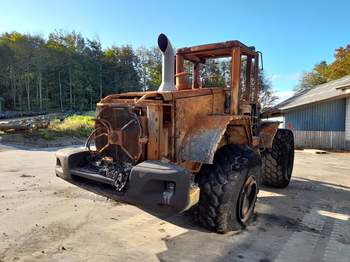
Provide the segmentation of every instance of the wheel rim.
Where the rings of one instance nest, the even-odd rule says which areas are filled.
[[[251,177],[248,177],[243,186],[240,193],[238,203],[238,217],[240,221],[244,224],[248,221],[254,208],[255,203],[257,196],[257,184],[256,180],[253,176],[249,176]]]

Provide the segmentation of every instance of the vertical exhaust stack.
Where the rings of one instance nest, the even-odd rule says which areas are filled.
[[[169,40],[166,35],[162,34],[160,34],[158,38],[158,46],[162,53],[162,81],[160,86],[158,90],[159,92],[166,91],[175,91],[176,89],[174,82],[175,59],[175,54],[171,44]]]

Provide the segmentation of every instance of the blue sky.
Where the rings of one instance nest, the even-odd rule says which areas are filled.
[[[131,44],[135,47],[156,45],[157,35],[162,32],[168,35],[175,47],[186,46],[237,39],[248,45],[253,45],[264,53],[264,66],[266,74],[270,77],[274,88],[283,96],[289,93],[297,83],[301,73],[310,70],[314,64],[323,60],[332,61],[335,48],[350,43],[350,24],[349,19],[350,1],[326,0],[283,1],[263,0],[237,1],[194,1],[158,1],[154,0],[142,1],[131,0],[127,1],[55,0],[34,0],[30,1],[8,0],[0,0],[0,31],[13,31],[39,33],[45,36],[56,29],[75,30],[88,37],[98,36],[105,47],[112,45]]]

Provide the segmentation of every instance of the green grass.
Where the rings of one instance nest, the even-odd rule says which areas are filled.
[[[64,119],[64,121],[56,120],[52,121],[47,129],[40,130],[41,137],[46,140],[50,141],[54,140],[58,137],[67,136],[81,138],[87,138],[92,131],[94,126],[93,116],[89,115],[74,115]]]

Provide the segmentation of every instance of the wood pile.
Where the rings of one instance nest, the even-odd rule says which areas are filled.
[[[28,117],[13,119],[4,120],[0,121],[0,131],[8,133],[9,132],[19,132],[36,130],[40,129],[47,128],[52,120],[56,119],[60,119],[61,121],[65,118],[63,114],[49,114],[47,115],[43,115],[32,117]]]

